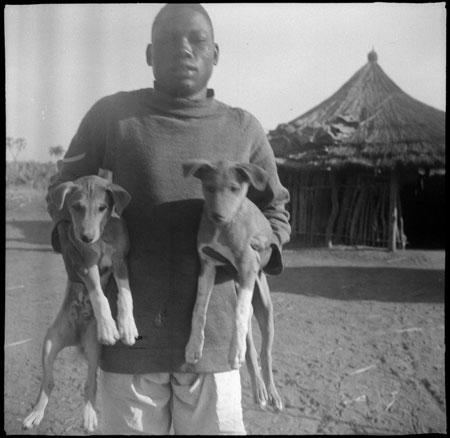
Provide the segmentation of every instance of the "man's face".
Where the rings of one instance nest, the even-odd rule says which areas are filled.
[[[206,95],[207,84],[211,76],[213,68],[218,59],[218,47],[213,40],[212,30],[207,20],[202,14],[187,8],[180,8],[167,11],[158,19],[153,28],[152,43],[147,50],[147,62],[152,66],[155,79],[162,90],[173,96],[194,98]]]

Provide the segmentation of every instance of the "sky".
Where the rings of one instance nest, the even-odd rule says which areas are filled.
[[[301,115],[333,94],[358,70],[367,63],[367,55],[373,49],[377,52],[379,65],[402,90],[419,101],[445,111],[446,100],[446,16],[445,2],[431,3],[204,3],[214,25],[215,39],[220,49],[219,62],[208,87],[214,88],[217,99],[230,105],[243,108],[255,115],[267,132]],[[115,92],[153,87],[153,71],[146,64],[145,51],[150,39],[151,23],[163,3],[114,4],[58,4],[6,5],[4,10],[5,38],[6,136],[26,139],[27,147],[19,156],[19,160],[50,161],[49,148],[58,145],[67,148],[86,112],[100,98]]]

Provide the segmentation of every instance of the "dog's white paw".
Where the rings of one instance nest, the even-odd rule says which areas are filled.
[[[232,369],[239,369],[245,362],[245,358],[246,348],[245,341],[243,344],[239,345],[239,343],[237,343],[233,342],[229,353],[229,363]]]
[[[115,345],[116,341],[120,339],[120,335],[117,329],[114,319],[110,318],[111,319],[97,319],[97,331],[98,341],[103,344],[108,345]]]
[[[189,341],[185,351],[185,357],[186,363],[191,364],[195,364],[201,359],[202,355],[203,345],[203,341],[191,338]]]
[[[125,317],[119,316],[118,319],[118,329],[121,340],[127,345],[132,345],[136,342],[136,338],[139,336],[137,328],[133,317],[129,316]]]
[[[274,407],[276,411],[282,411],[283,409],[283,405],[282,400],[275,387],[274,384],[270,384],[267,389],[268,391],[268,395],[270,404]]]
[[[94,408],[90,402],[87,402],[84,407],[83,410],[83,426],[86,432],[92,432],[97,428],[98,424],[97,416],[96,412]]]
[[[23,429],[27,430],[39,425],[42,420],[44,415],[44,411],[40,409],[35,409],[23,420],[22,427]]]
[[[269,399],[268,394],[265,383],[264,382],[261,378],[262,377],[256,377],[254,381],[252,383],[253,387],[253,391],[254,401],[259,407],[259,408],[263,410],[267,407],[268,397]]]

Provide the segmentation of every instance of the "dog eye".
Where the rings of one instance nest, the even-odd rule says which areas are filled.
[[[232,193],[237,193],[239,191],[239,187],[235,186],[231,186],[230,189]]]
[[[98,210],[101,212],[105,211],[107,208],[107,206],[106,205],[103,205],[99,206]]]
[[[73,204],[72,207],[72,209],[78,212],[82,210],[82,208],[81,204]]]
[[[215,188],[212,186],[208,186],[205,188],[208,193],[213,193],[215,192]]]

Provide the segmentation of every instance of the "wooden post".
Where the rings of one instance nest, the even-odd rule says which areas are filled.
[[[333,241],[333,231],[335,222],[338,214],[339,208],[338,195],[335,172],[331,169],[329,176],[330,177],[331,195],[332,208],[330,216],[327,224],[326,233],[326,243],[330,249],[333,245],[332,239]]]
[[[291,219],[290,217],[291,222],[292,234],[294,238],[297,238],[298,221],[297,206],[297,192],[298,188],[297,184],[298,176],[295,170],[292,170],[289,174],[289,190],[291,195],[290,204],[290,209]]]
[[[398,204],[397,202],[398,208],[398,232],[399,234],[398,239],[402,250],[405,250],[406,245],[407,241],[407,238],[404,232],[404,226],[402,208],[401,202],[401,198],[402,197],[398,196]]]
[[[396,251],[396,244],[398,228],[397,225],[397,217],[398,213],[397,208],[398,186],[396,175],[393,169],[390,176],[390,186],[389,209],[389,214],[388,219],[389,223],[388,236],[388,251]]]

